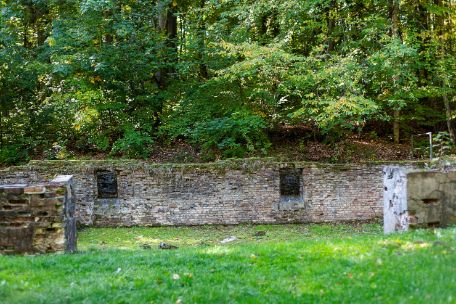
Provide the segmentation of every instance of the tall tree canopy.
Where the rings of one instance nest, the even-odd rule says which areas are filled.
[[[128,157],[148,157],[155,143],[183,139],[211,155],[226,157],[241,156],[248,152],[266,152],[269,146],[268,131],[282,125],[304,125],[329,138],[337,139],[352,131],[375,130],[382,136],[390,136],[397,142],[418,130],[448,130],[454,140],[456,91],[456,1],[451,0],[171,0],[0,0],[0,162],[16,162],[59,146],[76,151],[111,153]]]

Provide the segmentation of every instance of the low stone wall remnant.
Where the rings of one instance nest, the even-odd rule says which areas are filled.
[[[28,183],[41,182],[50,178],[56,174],[70,174],[74,176],[74,188],[76,195],[76,215],[80,224],[91,226],[136,226],[227,224],[254,223],[262,224],[363,221],[381,218],[383,214],[383,188],[382,177],[383,163],[340,164],[327,164],[303,162],[279,162],[267,159],[231,160],[199,164],[158,164],[142,161],[125,160],[81,161],[34,161],[25,166],[8,168],[0,172],[0,182]]]
[[[41,184],[16,184],[0,185],[0,253],[33,253],[64,252],[74,252],[76,248],[76,220],[74,216],[75,210],[75,198],[73,189],[72,176],[59,176],[50,182]]]
[[[398,167],[385,167],[384,172],[384,229],[385,233],[399,232],[406,231],[411,228],[445,227],[456,224],[456,171],[452,170],[447,172],[440,170],[416,170]]]

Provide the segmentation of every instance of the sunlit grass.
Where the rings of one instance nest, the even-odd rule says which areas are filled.
[[[79,253],[71,255],[49,255],[28,257],[10,256],[0,257],[0,303],[233,303],[456,303],[456,228],[415,231],[407,234],[384,236],[379,225],[373,224],[358,225],[312,225],[201,227],[90,229],[79,232]],[[165,242],[178,246],[177,250],[158,250],[159,242]],[[235,235],[238,240],[227,244],[220,244],[221,239]],[[255,236],[255,231],[267,231],[265,236]],[[142,249],[147,243],[151,249]]]
[[[214,226],[179,227],[171,228],[167,227],[147,228],[142,227],[122,228],[100,228],[84,230],[79,236],[79,249],[83,250],[92,249],[112,248],[121,249],[138,249],[144,244],[149,244],[156,248],[160,242],[166,242],[174,245],[186,247],[191,246],[204,246],[218,244],[222,240],[231,236],[236,236],[237,240],[233,243],[239,244],[253,242],[301,241],[308,239],[316,240],[324,238],[335,238],[340,235],[346,237],[369,234],[375,235],[381,233],[381,227],[376,224],[350,225],[327,225],[262,225]],[[255,236],[256,231],[267,231],[266,235],[259,237]]]

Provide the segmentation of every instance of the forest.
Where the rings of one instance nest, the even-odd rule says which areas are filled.
[[[456,135],[456,0],[108,0],[0,0],[0,164],[15,164],[34,159],[58,159],[82,157],[118,157],[148,159],[164,148],[190,147],[202,160],[271,155],[277,146],[293,149],[304,149],[312,143],[321,143],[334,150],[341,146],[337,143],[365,139],[398,146],[410,145],[410,138],[432,131],[440,141],[452,145]],[[181,154],[176,160],[186,161],[190,158]]]

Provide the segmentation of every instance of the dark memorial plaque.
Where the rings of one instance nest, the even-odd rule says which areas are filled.
[[[118,192],[117,177],[115,172],[109,171],[98,171],[96,174],[97,179],[98,197],[99,198],[117,198],[118,196]]]
[[[286,168],[280,170],[280,199],[279,210],[298,210],[304,208],[303,184],[302,177],[302,169]]]
[[[280,173],[280,191],[282,196],[299,197],[301,196],[301,187],[302,171],[299,169],[283,169]]]

